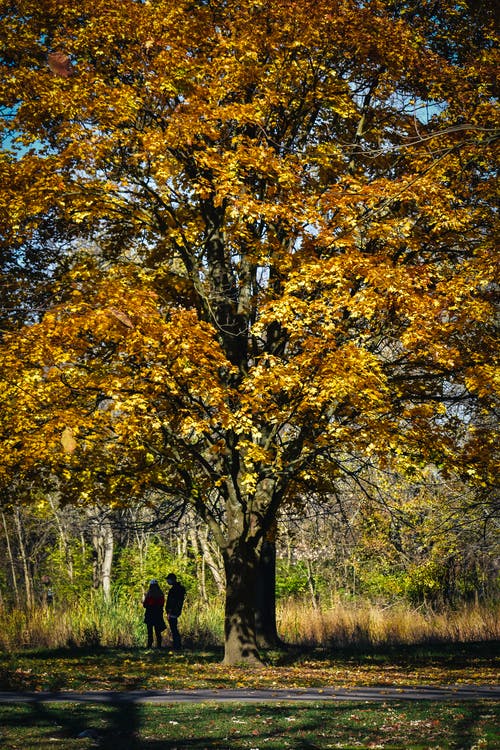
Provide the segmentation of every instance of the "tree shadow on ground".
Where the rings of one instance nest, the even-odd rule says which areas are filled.
[[[169,705],[171,721],[166,723],[177,725],[184,719],[184,729],[171,728],[166,737],[161,730],[161,722],[156,722],[154,708],[147,712],[137,704],[122,701],[118,704],[50,704],[34,701],[23,706],[22,726],[28,741],[36,736],[36,748],[42,750],[51,743],[64,742],[65,747],[86,747],[95,747],[104,750],[136,750],[141,747],[150,750],[228,750],[253,746],[260,740],[254,731],[240,730],[227,737],[227,721],[218,729],[215,713],[212,721],[213,727],[209,733],[202,727],[197,731],[195,718],[186,729],[186,715],[179,716],[176,705]],[[300,744],[296,744],[289,734],[274,726],[266,723],[259,738],[265,737],[267,746],[273,748],[282,747],[286,733],[288,746],[314,750],[319,746],[314,741],[305,737],[300,737]],[[299,717],[294,724],[294,732],[316,735],[323,719],[313,720],[308,713],[303,720]],[[296,708],[275,706],[272,710],[273,721],[282,720],[292,712],[297,713]],[[18,730],[15,737],[19,737],[19,716],[12,715],[10,720],[2,720],[2,727],[8,738],[12,727]],[[261,711],[259,706],[247,707],[243,715]],[[228,709],[229,714],[236,708]]]
[[[268,649],[260,649],[265,661],[275,666],[293,666],[300,663],[305,658],[312,661],[325,661],[377,659],[382,660],[402,660],[407,661],[427,659],[436,659],[457,664],[469,664],[475,660],[488,660],[491,664],[491,659],[500,657],[500,641],[463,642],[443,643],[435,641],[427,641],[414,644],[403,644],[381,645],[365,644],[353,646],[347,646],[332,644],[322,646],[303,644],[283,644],[279,647]],[[146,650],[142,647],[116,647],[96,646],[94,647],[62,647],[55,649],[29,649],[21,651],[23,658],[38,661],[57,659],[72,660],[70,659],[92,660],[100,657],[119,658],[130,656],[137,657],[143,655]],[[184,639],[183,658],[189,663],[221,663],[224,649],[220,646],[203,647],[188,639]],[[168,654],[170,649],[164,648],[161,653]]]
[[[467,642],[442,643],[434,641],[412,644],[376,645],[366,645],[357,647],[333,646],[322,647],[303,645],[288,645],[282,649],[273,649],[265,652],[266,661],[274,666],[299,666],[306,659],[310,662],[322,662],[326,661],[351,663],[375,662],[401,664],[431,663],[458,668],[484,663],[490,665],[500,658],[500,641]]]
[[[101,706],[97,709],[95,704],[71,704],[51,705],[34,700],[26,706],[27,710],[22,718],[22,728],[27,737],[36,739],[36,744],[24,746],[36,747],[40,750],[45,747],[45,743],[56,743],[71,747],[71,741],[75,740],[75,746],[107,748],[115,750],[122,747],[132,750],[144,746],[138,740],[141,721],[137,705],[130,703],[124,703],[108,706],[103,710]],[[8,722],[4,719],[1,724],[8,737]],[[14,720],[13,726],[18,728],[18,720]],[[104,715],[105,721],[101,721]]]
[[[317,750],[333,746],[378,746],[381,741],[392,748],[433,747],[436,741],[444,748],[472,747],[494,727],[498,706],[480,701],[448,704],[429,702],[423,705],[401,701],[380,707],[369,702],[357,703],[284,705],[280,704],[204,704],[204,708],[177,704],[150,707],[123,701],[105,704],[47,704],[34,702],[4,712],[2,727],[7,747],[28,746],[44,750],[56,742],[64,742],[64,747],[99,748],[103,750],[136,750],[141,747],[150,750],[237,750],[252,747],[266,747],[275,750],[287,747],[297,750]],[[17,742],[9,744],[14,729]],[[21,731],[27,741],[22,744]],[[484,718],[490,722],[487,729]]]
[[[83,646],[79,647],[73,646],[68,646],[51,649],[28,649],[19,651],[25,658],[36,660],[65,659],[94,659],[100,657],[114,657],[141,656],[150,651],[143,646],[95,646],[91,647]],[[223,655],[223,646],[200,647],[189,638],[184,638],[183,656],[189,661],[202,661],[206,663],[220,663]],[[166,654],[171,650],[167,647],[163,647],[159,653]]]

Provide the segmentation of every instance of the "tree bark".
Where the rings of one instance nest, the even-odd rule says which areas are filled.
[[[114,549],[114,541],[113,532],[109,521],[105,524],[104,535],[104,552],[102,566],[102,583],[103,593],[106,600],[109,600],[111,595],[111,573]]]
[[[276,540],[267,538],[262,544],[257,569],[255,599],[255,621],[257,642],[260,648],[271,648],[283,645],[277,631],[276,616]]]
[[[15,596],[15,601],[18,608],[20,605],[20,600],[18,587],[17,580],[17,576],[13,557],[8,528],[6,518],[4,513],[2,511],[2,517],[4,528],[6,540],[7,549],[11,571],[12,581],[13,588]]]
[[[307,578],[308,586],[311,596],[312,607],[316,610],[318,609],[318,595],[317,597],[315,582],[311,562],[308,558],[306,560]]]
[[[101,588],[105,599],[109,601],[111,594],[111,572],[114,548],[114,541],[113,530],[109,519],[105,518],[94,521],[92,532],[92,541],[94,549],[94,588]]]
[[[65,562],[69,580],[73,582],[74,571],[73,570],[73,560],[67,534],[62,522],[57,505],[54,501],[54,498],[48,495],[48,500],[58,527],[62,556]]]
[[[29,568],[29,561],[25,543],[23,526],[19,508],[16,508],[14,515],[15,524],[18,535],[20,555],[22,563],[25,584],[26,602],[26,607],[30,610],[34,607],[34,596],[32,580]]]
[[[255,623],[255,579],[257,571],[257,556],[254,545],[248,542],[238,540],[234,547],[224,549],[224,560],[226,576],[225,633],[225,648],[223,664],[230,665],[263,666],[258,652]]]
[[[217,563],[217,561],[210,547],[208,540],[208,529],[197,529],[198,535],[198,542],[200,546],[204,562],[209,568],[219,594],[223,593],[225,586],[224,576],[222,568]]]

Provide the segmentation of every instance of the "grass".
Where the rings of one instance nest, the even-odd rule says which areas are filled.
[[[500,604],[463,606],[438,612],[428,608],[416,608],[404,603],[383,607],[362,599],[353,601],[338,601],[328,608],[321,610],[312,609],[303,602],[290,601],[280,603],[277,616],[279,632],[286,642],[301,647],[349,647],[358,648],[431,643],[474,642],[500,639]],[[87,599],[80,598],[67,606],[40,607],[32,611],[0,609],[0,650],[15,650],[20,647],[33,648],[57,648],[69,646],[137,647],[145,642],[142,605],[132,599],[116,599],[109,603],[104,602],[102,597],[94,595]],[[214,648],[223,642],[223,608],[221,602],[214,602],[209,606],[195,600],[187,603],[182,616],[181,625],[185,641],[190,646]]]
[[[282,750],[287,748],[307,750],[323,750],[334,748],[374,748],[416,750],[433,748],[441,750],[486,750],[500,747],[500,711],[498,706],[488,702],[442,703],[429,702],[413,703],[403,701],[389,704],[352,703],[330,704],[321,703],[295,704],[174,704],[158,706],[130,704],[109,705],[85,704],[41,704],[0,706],[0,742],[5,750],[36,748],[40,750],[57,747],[86,749],[98,747],[104,750],[130,750],[138,748],[153,750]],[[86,731],[91,737],[77,738]]]
[[[146,633],[143,621],[144,611],[140,601],[117,599],[107,602],[99,594],[93,594],[87,599],[77,599],[66,606],[38,607],[30,611],[21,609],[0,609],[0,650],[13,650],[22,647],[32,648],[37,647],[55,648],[69,646],[81,647],[102,645],[109,646],[137,646],[145,642]],[[221,642],[223,637],[223,611],[221,605],[203,606],[195,601],[183,614],[183,631],[190,642],[196,642],[211,646]]]
[[[0,745],[7,750],[21,749],[78,748],[169,750],[310,750],[376,748],[387,750],[488,750],[500,747],[500,713],[498,703],[487,701],[406,702],[402,699],[381,704],[368,702],[240,704],[234,703],[143,705],[124,703],[113,705],[68,703],[0,705]],[[265,653],[267,669],[254,671],[221,666],[221,647],[174,654],[167,649],[152,651],[137,647],[110,648],[101,646],[27,649],[0,653],[0,690],[111,690],[231,688],[339,687],[405,685],[496,684],[498,679],[499,641],[450,643],[336,649],[303,647]],[[90,732],[92,736],[78,737],[82,732]]]
[[[467,605],[435,611],[429,607],[413,607],[404,602],[398,602],[390,606],[381,606],[363,598],[355,600],[338,601],[324,610],[309,610],[299,602],[288,602],[279,608],[279,630],[285,634],[286,641],[302,645],[365,646],[381,646],[389,644],[416,644],[428,642],[437,643],[500,640],[500,605]]]
[[[79,648],[24,650],[0,654],[0,689],[32,691],[83,690],[187,690],[199,688],[286,688],[323,687],[444,685],[463,684],[497,684],[499,671],[499,642],[448,644],[355,649],[293,649],[263,653],[268,666],[262,670],[247,670],[221,665],[221,649],[188,650],[178,655],[166,649],[151,651],[141,648]]]

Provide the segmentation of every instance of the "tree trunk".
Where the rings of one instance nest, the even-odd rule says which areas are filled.
[[[257,642],[261,648],[271,648],[283,645],[277,631],[276,618],[276,544],[274,538],[267,538],[262,544],[258,564],[258,570],[256,578],[255,605],[255,619]]]
[[[199,586],[199,591],[203,602],[207,603],[208,600],[206,590],[205,565],[198,541],[197,530],[194,521],[190,516],[188,526],[188,531],[192,552],[195,558],[196,574]]]
[[[67,534],[62,522],[58,508],[53,498],[49,494],[48,499],[58,528],[62,555],[65,562],[69,580],[72,584],[74,575],[72,554]]]
[[[102,588],[104,598],[109,601],[111,593],[111,570],[113,557],[114,545],[113,529],[108,518],[94,522],[92,532],[92,541],[94,549],[94,572],[94,588]]]
[[[198,540],[201,550],[204,562],[209,568],[219,594],[223,593],[225,587],[224,574],[222,569],[219,565],[217,560],[210,546],[208,539],[208,529],[198,529]]]
[[[257,555],[254,546],[244,541],[239,540],[233,547],[224,549],[224,560],[226,576],[225,633],[225,650],[223,664],[230,665],[262,666],[257,646],[255,623],[255,580],[257,572]]]
[[[26,599],[26,606],[30,611],[34,605],[34,596],[32,580],[30,573],[28,555],[24,537],[22,520],[19,508],[16,508],[14,515],[14,519],[18,535],[20,554],[24,576]]]
[[[106,522],[104,533],[104,552],[102,566],[102,586],[105,599],[109,601],[111,594],[111,574],[114,549],[114,541],[113,532],[110,523]]]
[[[17,607],[21,606],[20,605],[20,600],[18,587],[16,570],[13,557],[10,541],[9,533],[6,518],[4,513],[2,511],[2,516],[6,540],[7,549],[10,567],[11,569],[12,583]]]
[[[312,607],[316,610],[318,609],[318,597],[316,591],[316,587],[311,562],[309,559],[306,559],[306,565],[308,581],[308,586],[311,596]]]

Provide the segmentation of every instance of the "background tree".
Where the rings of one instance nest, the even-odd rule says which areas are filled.
[[[496,52],[492,13],[464,2],[410,3],[309,0],[172,2],[27,0],[2,4],[1,25],[6,44],[0,87],[9,146],[3,158],[4,244],[18,252],[51,220],[50,239],[60,248],[66,224],[78,253],[68,248],[72,268],[53,285],[51,305],[40,322],[5,335],[1,354],[4,389],[2,481],[58,477],[66,502],[96,502],[118,506],[161,494],[180,512],[189,505],[209,527],[223,555],[226,579],[226,663],[257,662],[253,591],[259,551],[282,505],[301,495],[302,488],[327,486],[337,474],[352,473],[353,456],[394,458],[410,472],[429,462],[449,471],[459,465],[472,481],[489,486],[494,480],[494,437],[485,416],[494,407],[494,193]],[[480,432],[464,419],[470,401],[483,416]]]
[[[497,586],[498,532],[498,506],[492,498],[486,499],[456,476],[450,476],[445,480],[436,469],[429,468],[419,476],[399,475],[395,467],[376,470],[373,466],[360,467],[356,480],[340,477],[334,494],[307,497],[304,507],[288,508],[280,521],[280,545],[283,550],[279,564],[279,596],[304,596],[328,608],[341,598],[365,597],[388,606],[406,599],[415,605],[427,604],[435,608],[455,606],[460,603],[493,600]]]

